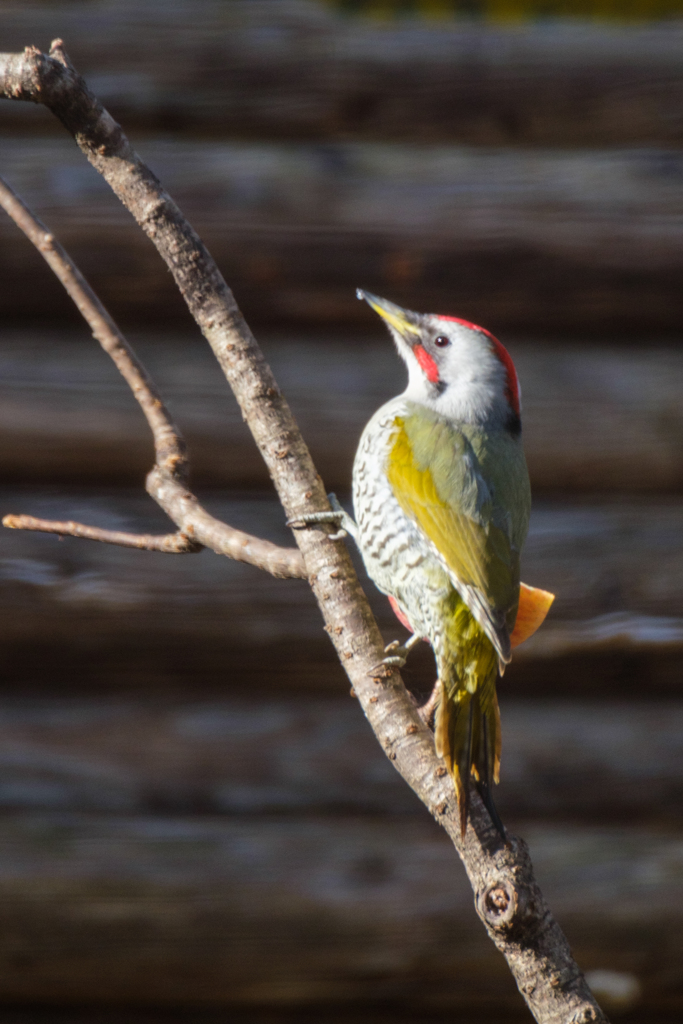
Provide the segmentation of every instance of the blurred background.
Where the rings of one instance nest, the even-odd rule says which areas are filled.
[[[465,317],[490,329],[511,349],[522,382],[527,455],[536,499],[522,578],[558,594],[549,621],[518,653],[500,688],[505,743],[498,806],[508,827],[528,840],[539,881],[605,1007],[622,1021],[678,1022],[683,1012],[683,499],[683,4],[677,0],[357,0],[1,0],[0,50],[14,51],[61,36],[73,61],[203,236],[256,332],[300,423],[327,486],[347,500],[356,439],[373,410],[403,387],[403,370],[380,323],[353,295],[359,285],[411,308]],[[349,692],[305,583],[277,580],[207,552],[184,557],[126,551],[82,541],[0,530],[0,1024],[306,1023],[505,1024],[530,1020],[508,972],[475,915],[470,887],[448,841],[385,759]],[[233,524],[286,544],[292,540],[232,396],[154,249],[46,109],[0,103],[0,172],[57,234],[136,346],[189,438],[196,490],[206,505]],[[153,447],[136,404],[36,252],[3,215],[0,225],[0,513],[25,513],[137,531],[164,532],[168,525],[142,488]],[[404,678],[418,694],[430,690],[434,664],[425,645],[411,656]],[[387,641],[403,634],[382,598],[367,585]]]

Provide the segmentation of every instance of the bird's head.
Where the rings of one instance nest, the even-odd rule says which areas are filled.
[[[501,427],[516,435],[521,431],[520,406],[520,388],[512,359],[502,344],[486,330],[459,318],[411,312],[359,288],[356,295],[366,301],[384,320],[408,369],[409,381],[405,394],[409,399],[427,406],[450,420],[484,426]]]

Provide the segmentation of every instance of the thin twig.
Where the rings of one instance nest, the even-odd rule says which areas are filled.
[[[186,446],[180,431],[173,421],[156,386],[112,318],[77,267],[51,233],[4,180],[0,177],[0,205],[36,247],[60,281],[90,327],[94,337],[112,359],[131,389],[145,416],[152,432],[156,459],[154,468],[147,478],[147,490],[180,529],[178,533],[156,537],[130,534],[77,524],[56,523],[27,516],[9,516],[2,521],[5,526],[76,536],[129,547],[177,553],[197,551],[206,546],[220,554],[252,564],[279,577],[306,578],[303,560],[297,548],[281,548],[268,541],[248,535],[209,515],[187,488],[189,465]]]
[[[163,535],[136,534],[94,527],[71,521],[64,522],[41,519],[26,515],[6,515],[2,520],[2,525],[10,529],[41,532],[92,540],[115,545],[145,550],[169,553],[197,553],[204,547],[181,532]]]
[[[50,231],[32,212],[4,180],[0,178],[0,205],[36,247],[60,281],[91,329],[93,335],[114,362],[132,391],[146,418],[153,435],[157,464],[182,480],[187,474],[187,455],[186,446],[179,429],[174,423],[156,387],[138,358],[97,296],[72,260]]]
[[[329,633],[374,732],[393,764],[450,836],[463,861],[475,894],[475,906],[490,936],[504,956],[534,1017],[544,1024],[583,1024],[606,1021],[535,881],[526,844],[514,836],[504,845],[474,792],[467,834],[461,842],[454,789],[435,753],[432,734],[422,722],[396,670],[372,671],[383,656],[382,640],[344,545],[329,540],[329,526],[296,532],[295,536]],[[259,348],[208,251],[159,182],[134,151],[123,132],[88,89],[67,59],[61,40],[55,40],[49,56],[29,47],[23,54],[0,55],[0,97],[45,103],[69,130],[90,162],[104,177],[164,258],[191,312],[211,346],[235,394],[271,474],[288,519],[329,509],[324,489],[292,415]]]

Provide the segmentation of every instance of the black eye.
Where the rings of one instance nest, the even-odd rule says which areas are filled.
[[[450,343],[450,339],[446,336],[441,336],[436,337],[434,344],[438,347],[447,347]]]

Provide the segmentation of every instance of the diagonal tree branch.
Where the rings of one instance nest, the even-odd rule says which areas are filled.
[[[372,728],[391,761],[450,836],[463,861],[475,894],[475,906],[490,936],[504,956],[535,1019],[546,1024],[577,1024],[606,1021],[535,881],[527,848],[524,841],[513,836],[506,847],[493,827],[478,797],[473,793],[471,814],[465,839],[461,842],[457,809],[452,784],[435,752],[432,735],[422,722],[396,671],[376,672],[383,651],[381,637],[344,545],[329,540],[327,526],[296,533],[310,582],[320,606],[329,633]],[[181,212],[131,147],[122,131],[91,93],[69,62],[58,39],[47,56],[30,47],[22,54],[0,54],[0,97],[45,103],[72,134],[90,162],[102,174],[165,259],[190,310],[210,344],[234,392],[270,472],[289,520],[329,508],[324,489],[286,402],[214,261]],[[151,474],[153,487],[161,477],[168,483],[174,477],[159,465]]]
[[[179,528],[179,533],[157,536],[131,534],[72,523],[61,523],[24,516],[6,516],[2,522],[6,527],[68,535],[136,548],[174,553],[193,553],[205,546],[234,559],[251,563],[276,576],[306,578],[301,552],[294,548],[283,548],[235,529],[211,516],[187,489],[189,465],[185,442],[154,383],[111,317],[67,253],[43,224],[0,177],[0,205],[37,248],[65,288],[90,327],[93,335],[114,362],[131,389],[147,420],[153,436],[155,452],[155,466],[147,478],[147,490]]]

